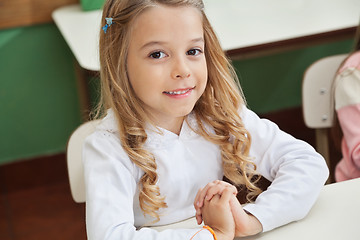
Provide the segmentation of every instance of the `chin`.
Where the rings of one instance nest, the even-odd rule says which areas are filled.
[[[192,112],[192,111],[194,107],[190,108],[183,109],[179,111],[178,110],[176,115],[179,117],[185,117]]]

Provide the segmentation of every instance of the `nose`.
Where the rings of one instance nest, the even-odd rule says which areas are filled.
[[[173,79],[184,79],[189,78],[191,74],[190,73],[189,63],[187,62],[186,58],[182,57],[177,57],[173,62],[172,72],[171,74]]]

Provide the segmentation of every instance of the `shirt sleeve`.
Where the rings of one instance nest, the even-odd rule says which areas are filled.
[[[138,168],[133,164],[122,149],[119,139],[113,134],[106,131],[97,131],[86,139],[83,148],[84,171],[86,188],[86,223],[88,240],[112,240],[131,239],[135,240],[170,239],[180,240],[189,239],[195,235],[194,240],[212,240],[213,237],[209,231],[205,230],[198,231],[202,228],[192,229],[167,229],[159,232],[153,229],[144,227],[138,231],[134,225],[134,215],[133,204],[140,172]]]
[[[315,202],[329,174],[329,170],[323,157],[314,150],[310,145],[303,141],[296,139],[290,135],[280,130],[276,124],[265,119],[261,119],[253,112],[244,107],[241,114],[245,125],[251,136],[252,141],[251,145],[250,154],[257,167],[257,172],[272,182],[268,189],[259,195],[255,202],[246,205],[244,209],[254,215],[261,223],[265,232],[293,221],[299,220],[305,217]]]

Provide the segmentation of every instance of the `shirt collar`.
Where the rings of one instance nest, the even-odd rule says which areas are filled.
[[[197,129],[197,123],[195,117],[193,113],[190,113],[184,121],[181,128],[180,133],[179,135],[160,127],[149,126],[146,128],[146,132],[148,136],[148,138],[145,145],[152,148],[158,148],[167,147],[168,145],[173,143],[173,141],[186,141],[197,137],[198,136],[193,130],[193,129]]]
[[[147,125],[145,130],[148,136],[148,138],[145,145],[153,148],[157,148],[166,147],[174,141],[184,141],[192,139],[198,136],[193,130],[198,128],[197,122],[194,113],[190,113],[183,122],[181,130],[179,135],[167,130],[160,127],[156,127],[150,124]],[[112,133],[118,133],[118,128],[116,118],[114,113],[112,109],[109,109],[106,116],[104,118],[101,123],[96,129],[105,130]]]

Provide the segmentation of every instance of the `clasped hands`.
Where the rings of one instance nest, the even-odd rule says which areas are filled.
[[[194,206],[196,210],[196,219],[198,224],[201,224],[203,220],[204,224],[210,226],[214,231],[219,240],[231,240],[235,237],[242,237],[256,234],[262,231],[262,225],[254,216],[245,212],[241,205],[236,197],[237,193],[236,187],[226,182],[218,180],[212,181],[214,182],[209,183],[203,188],[198,191],[194,201]]]

